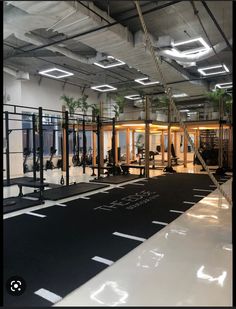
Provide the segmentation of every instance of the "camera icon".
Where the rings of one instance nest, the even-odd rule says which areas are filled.
[[[7,280],[6,285],[7,292],[11,295],[15,296],[19,296],[23,294],[24,293],[26,288],[26,284],[24,279],[18,276],[12,276]]]

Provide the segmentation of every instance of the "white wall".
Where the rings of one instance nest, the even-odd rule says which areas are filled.
[[[4,72],[4,91],[5,97],[10,96],[10,101],[4,103],[11,104],[20,105],[28,107],[41,107],[45,109],[53,109],[61,111],[63,103],[63,101],[59,98],[64,94],[77,98],[81,96],[81,88],[68,84],[66,84],[63,90],[63,83],[56,80],[45,78],[43,78],[39,84],[39,77],[31,76],[29,81],[21,81],[17,80],[12,76]],[[10,166],[10,172],[11,178],[18,176],[23,175],[23,154],[15,154],[11,155]],[[13,131],[10,135],[10,151],[23,151],[22,138],[22,131]],[[89,95],[88,100],[88,104],[98,104],[103,100],[105,104],[106,95],[91,91],[86,89],[85,94]],[[10,128],[22,128],[20,121],[10,121]],[[26,111],[30,112],[30,110],[25,108],[19,108],[16,112]],[[13,109],[5,106],[4,110],[14,111]],[[91,114],[91,110],[88,110],[88,114]],[[15,118],[21,119],[21,115]],[[4,169],[5,167],[5,159],[4,161]]]

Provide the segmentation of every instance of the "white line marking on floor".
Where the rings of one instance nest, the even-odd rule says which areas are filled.
[[[38,198],[32,197],[28,197],[26,196],[21,198],[25,199],[30,200],[36,201],[34,200],[38,200]]]
[[[114,263],[113,261],[97,256],[94,256],[92,259],[92,260],[103,263],[103,264],[110,265]]]
[[[169,210],[170,212],[179,213],[184,213],[184,211],[174,210]]]
[[[212,190],[202,189],[195,188],[192,190],[197,191],[199,191],[212,192]]]
[[[207,196],[202,195],[192,195],[195,197],[199,197],[202,198],[200,197],[204,198]]]
[[[108,194],[110,193],[107,191],[104,191],[99,193]]]
[[[114,187],[120,189],[126,189],[124,187],[116,186],[118,187]]]
[[[133,185],[144,186],[144,184],[136,183],[130,183],[130,185]]]
[[[43,288],[42,288],[38,290],[33,293],[49,301],[54,304],[55,303],[61,300],[63,298],[58,295]]]
[[[57,206],[66,207],[68,206],[66,204],[56,203],[55,205]]]
[[[183,201],[184,204],[189,204],[193,205],[197,203],[195,202]]]
[[[30,212],[26,212],[25,214],[31,215],[43,218],[47,216],[45,215],[44,215],[36,213]]]
[[[146,240],[145,238],[142,238],[134,236],[127,234],[116,232],[114,232],[113,235],[114,235],[126,238],[137,240],[142,242]]]
[[[164,226],[168,225],[168,223],[156,221],[152,221],[153,224],[166,225]]]
[[[77,197],[80,199],[90,199],[90,197]]]

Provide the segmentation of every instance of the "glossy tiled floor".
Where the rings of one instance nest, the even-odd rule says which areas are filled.
[[[59,302],[54,306],[232,306],[232,236],[231,215],[232,211],[231,207],[221,195],[215,190],[174,221],[119,260]],[[230,196],[232,181],[230,180],[222,186]]]

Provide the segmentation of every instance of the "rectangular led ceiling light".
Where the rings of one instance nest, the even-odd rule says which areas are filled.
[[[224,65],[219,65],[211,66],[203,68],[199,68],[198,71],[202,75],[206,76],[220,74],[224,73],[229,72],[229,70],[226,66],[226,65],[222,64]],[[215,69],[222,69],[220,70],[216,70],[215,72]],[[209,72],[206,72],[207,71]]]
[[[210,49],[209,45],[207,44],[203,38],[199,37],[199,38],[192,39],[185,41],[180,42],[172,43],[173,48],[174,47],[178,46],[179,48],[180,49],[175,48],[177,51],[184,55],[194,54],[200,52],[205,51]],[[186,44],[189,48],[185,50],[180,50],[184,47],[182,46],[186,46]],[[194,47],[193,48],[193,44],[194,42],[196,46]],[[200,47],[199,45],[200,42]]]
[[[224,83],[216,84],[215,86],[215,90],[217,88],[221,89],[225,89],[232,88],[233,87],[232,82],[227,82],[229,83]]]
[[[61,78],[71,76],[75,74],[56,68],[51,68],[53,69],[43,70],[45,71],[40,71],[39,74],[55,78]]]
[[[103,85],[95,86],[91,87],[91,89],[96,90],[101,92],[105,92],[117,90],[118,89],[114,87],[107,84],[105,84]]]
[[[103,60],[99,63],[98,62],[94,62],[94,64],[98,66],[106,69],[109,68],[118,66],[125,65],[125,62],[122,61],[111,56],[107,56],[107,58]]]
[[[189,112],[191,110],[187,109],[181,109],[183,110],[179,110],[179,112]]]
[[[182,93],[178,94],[173,94],[172,97],[177,98],[184,97],[186,97],[189,96],[185,93]]]
[[[158,84],[161,82],[157,81],[150,81],[149,77],[145,77],[143,78],[135,79],[135,82],[139,83],[143,85],[149,85]]]
[[[124,97],[131,100],[137,100],[141,99],[140,95],[136,94],[137,95],[130,95]]]

